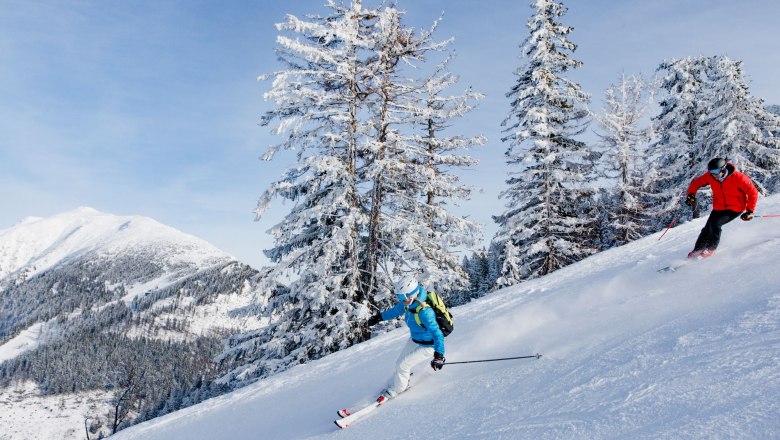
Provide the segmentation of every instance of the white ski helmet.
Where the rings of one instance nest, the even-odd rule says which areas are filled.
[[[419,292],[420,284],[415,277],[407,275],[402,277],[399,281],[395,283],[394,288],[394,292],[399,300],[403,301],[418,294]]]

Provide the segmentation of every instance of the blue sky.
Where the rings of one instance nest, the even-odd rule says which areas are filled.
[[[253,222],[253,211],[259,195],[293,160],[284,154],[270,163],[258,160],[268,145],[276,142],[268,127],[258,126],[260,115],[271,107],[261,97],[270,85],[255,78],[278,68],[274,53],[277,23],[288,13],[299,16],[324,11],[324,0],[249,1],[69,1],[0,0],[0,230],[28,216],[48,216],[84,205],[117,215],[144,215],[207,240],[253,266],[264,264],[261,250],[271,245],[266,230],[284,214],[285,206],[274,206],[262,222]],[[723,54],[742,61],[753,94],[771,104],[780,104],[778,34],[779,3],[775,1],[677,0],[569,1],[563,22],[575,28],[570,39],[579,46],[574,56],[585,64],[570,76],[593,96],[592,108],[599,108],[602,92],[624,72],[651,74],[662,60],[674,57]],[[520,64],[518,47],[528,33],[525,24],[531,13],[530,0],[397,0],[411,26],[426,27],[443,12],[444,18],[437,32],[439,39],[453,38],[457,57],[451,69],[461,76],[461,87],[470,85],[487,96],[476,111],[457,123],[458,132],[488,136],[488,143],[474,154],[482,164],[462,174],[464,181],[485,190],[457,209],[486,225],[486,241],[495,232],[490,216],[504,211],[498,196],[506,173],[499,125],[510,107],[504,95],[514,81],[512,73]]]

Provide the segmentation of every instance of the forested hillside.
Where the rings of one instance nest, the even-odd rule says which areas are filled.
[[[110,399],[89,415],[89,431],[96,435],[111,433],[134,422],[157,416],[223,392],[226,387],[212,383],[223,371],[213,360],[222,350],[222,339],[234,333],[263,327],[267,322],[258,312],[254,288],[259,278],[258,271],[235,260],[202,241],[145,218],[114,216],[83,208],[46,219],[31,219],[0,232],[0,250],[9,257],[4,260],[5,275],[0,281],[0,385],[4,388],[31,380],[43,396],[78,395],[92,391],[109,392]]]

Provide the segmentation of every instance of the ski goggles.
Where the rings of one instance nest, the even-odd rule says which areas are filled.
[[[420,289],[422,287],[418,284],[417,286],[413,288],[410,292],[404,293],[396,293],[396,297],[401,301],[406,301],[410,298],[412,298],[418,294]]]
[[[714,169],[710,169],[709,172],[714,175],[720,174],[724,169],[722,168],[716,168]]]

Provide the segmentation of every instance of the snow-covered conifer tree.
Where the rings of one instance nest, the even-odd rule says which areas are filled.
[[[468,150],[485,142],[482,136],[470,137],[444,132],[447,127],[474,108],[474,102],[483,96],[469,89],[459,95],[445,95],[458,81],[458,77],[448,71],[449,58],[439,65],[434,74],[423,82],[423,87],[417,91],[412,102],[408,103],[412,126],[418,129],[422,129],[422,133],[415,131],[401,160],[406,169],[400,174],[402,187],[406,188],[407,197],[396,199],[387,207],[390,218],[395,220],[389,226],[389,235],[398,237],[403,258],[422,271],[427,282],[432,286],[443,291],[465,287],[468,281],[459,264],[453,250],[457,248],[473,248],[481,232],[481,226],[451,212],[450,204],[468,198],[471,192],[451,170],[473,166],[478,162],[468,154]]]
[[[710,103],[703,88],[706,80],[706,63],[702,57],[694,58],[689,57],[684,59],[675,59],[663,62],[658,70],[661,74],[661,88],[666,94],[659,100],[660,114],[653,118],[657,139],[649,147],[648,156],[653,165],[646,182],[650,195],[646,204],[654,206],[655,220],[649,220],[648,229],[657,231],[666,225],[674,212],[680,208],[687,184],[695,177],[710,158],[704,150],[697,147],[701,129],[701,122],[710,109]],[[694,217],[699,217],[699,206],[693,212]]]
[[[521,46],[521,58],[525,61],[524,66],[516,71],[517,81],[509,93],[511,109],[503,124],[509,146],[506,152],[506,162],[513,169],[501,197],[507,200],[506,212],[494,218],[500,227],[495,239],[502,244],[502,272],[498,282],[500,286],[512,285],[525,279],[541,276],[581,259],[594,252],[583,233],[587,220],[579,217],[574,201],[588,192],[582,186],[588,152],[585,144],[574,138],[585,130],[588,112],[584,107],[589,98],[578,85],[564,76],[569,70],[579,67],[582,63],[569,56],[577,48],[567,37],[573,28],[561,24],[558,20],[566,11],[562,3],[551,0],[536,0],[533,5],[535,13],[528,23],[530,35]]]
[[[765,127],[773,122],[777,128],[777,120],[764,109],[761,100],[750,95],[741,67],[741,63],[724,56],[707,58],[707,81],[706,88],[711,104],[710,112],[702,120],[701,144],[710,157],[720,156],[730,159],[758,185],[759,189],[765,192],[764,184],[775,180],[780,172],[780,151],[777,138],[771,135]]]
[[[233,367],[225,381],[232,382],[264,376],[349,346],[371,336],[365,322],[371,313],[369,307],[387,301],[393,271],[400,272],[405,264],[424,270],[428,282],[449,286],[466,277],[452,255],[447,254],[448,247],[468,243],[475,226],[443,210],[444,203],[468,192],[455,185],[458,180],[440,167],[474,163],[469,157],[452,159],[446,154],[456,139],[430,150],[420,142],[419,117],[425,85],[406,76],[403,66],[422,63],[426,53],[442,49],[447,44],[432,42],[433,29],[417,33],[401,25],[401,13],[392,6],[365,8],[356,0],[348,6],[330,0],[330,16],[310,16],[307,21],[290,16],[278,28],[297,37],[279,36],[279,57],[287,69],[271,74],[273,86],[266,96],[277,105],[264,116],[264,124],[278,121],[273,133],[283,136],[283,142],[270,148],[265,158],[270,159],[281,149],[296,150],[298,161],[261,196],[256,215],[261,216],[270,202],[279,198],[293,202],[289,212],[272,230],[276,245],[265,252],[275,265],[265,270],[272,324],[261,331],[233,336],[219,360]],[[468,111],[462,106],[448,114],[428,112],[438,123]],[[440,189],[431,205],[426,190],[435,186]],[[463,100],[476,99],[468,93]]]
[[[649,166],[645,158],[645,149],[650,138],[650,129],[642,119],[651,101],[644,79],[640,76],[630,76],[622,75],[619,82],[610,86],[605,93],[603,110],[601,114],[593,115],[602,130],[598,134],[601,140],[599,147],[602,154],[600,163],[604,166],[604,177],[617,182],[605,195],[611,203],[602,203],[602,210],[607,209],[609,222],[602,222],[602,228],[607,228],[609,232],[608,246],[619,246],[640,238],[645,235],[644,221],[645,209],[643,202],[646,198],[644,181],[645,172]]]
[[[656,165],[648,184],[656,204],[657,219],[649,224],[652,230],[658,230],[668,222],[672,212],[679,208],[690,180],[702,172],[705,164],[713,157],[724,157],[732,161],[763,188],[765,182],[775,182],[777,178],[778,150],[777,138],[770,135],[766,127],[776,124],[776,119],[762,108],[760,100],[750,96],[739,63],[724,56],[700,57],[666,61],[658,69],[663,75],[661,87],[667,94],[660,102],[661,112],[655,119],[658,140],[650,146],[650,154]],[[693,212],[693,217],[698,217],[706,208],[709,198],[705,191]]]
[[[777,162],[780,154],[780,106],[776,105],[769,105],[764,107],[758,118],[758,123],[765,141],[773,152],[768,156],[775,161],[767,160],[762,165],[765,169],[774,170],[770,175],[766,176],[764,181],[761,183],[769,193],[776,193],[780,192],[780,163]]]
[[[278,56],[287,68],[268,76],[274,80],[266,98],[275,101],[276,107],[264,116],[264,124],[279,120],[273,132],[283,137],[283,142],[270,148],[263,159],[270,160],[280,148],[297,151],[298,163],[267,189],[258,203],[257,216],[261,216],[274,197],[289,200],[293,204],[287,216],[270,231],[275,236],[275,246],[265,253],[276,264],[267,271],[266,282],[269,290],[276,289],[269,304],[275,319],[269,328],[256,333],[235,337],[221,359],[236,367],[231,373],[231,379],[248,379],[269,374],[294,364],[317,358],[365,339],[368,335],[360,323],[369,316],[368,298],[360,285],[359,260],[359,233],[366,221],[361,205],[358,187],[360,140],[367,130],[359,115],[359,107],[364,96],[363,79],[366,74],[361,52],[373,47],[372,34],[366,30],[375,20],[376,10],[363,9],[359,0],[346,7],[329,0],[330,16],[311,16],[308,21],[292,16],[278,26],[279,30],[297,34],[297,38],[278,36]],[[292,279],[287,289],[277,289],[278,283]]]
[[[367,262],[364,274],[380,282],[368,282],[374,292],[387,291],[389,279],[377,270],[380,265],[398,272],[411,269],[420,270],[427,286],[445,290],[464,287],[468,280],[452,250],[456,246],[472,247],[480,230],[477,225],[450,212],[446,203],[467,197],[470,192],[449,169],[474,165],[476,161],[464,153],[467,149],[483,142],[483,138],[441,134],[442,130],[453,120],[473,109],[472,102],[482,96],[469,90],[458,96],[443,96],[443,92],[457,82],[457,77],[448,72],[446,61],[440,64],[432,75],[423,81],[411,80],[405,66],[415,68],[426,57],[445,48],[449,41],[435,42],[431,39],[437,25],[418,33],[401,25],[401,13],[392,6],[383,10],[378,21],[378,38],[373,106],[376,131],[371,144],[372,154],[366,168],[373,186],[370,197]]]

